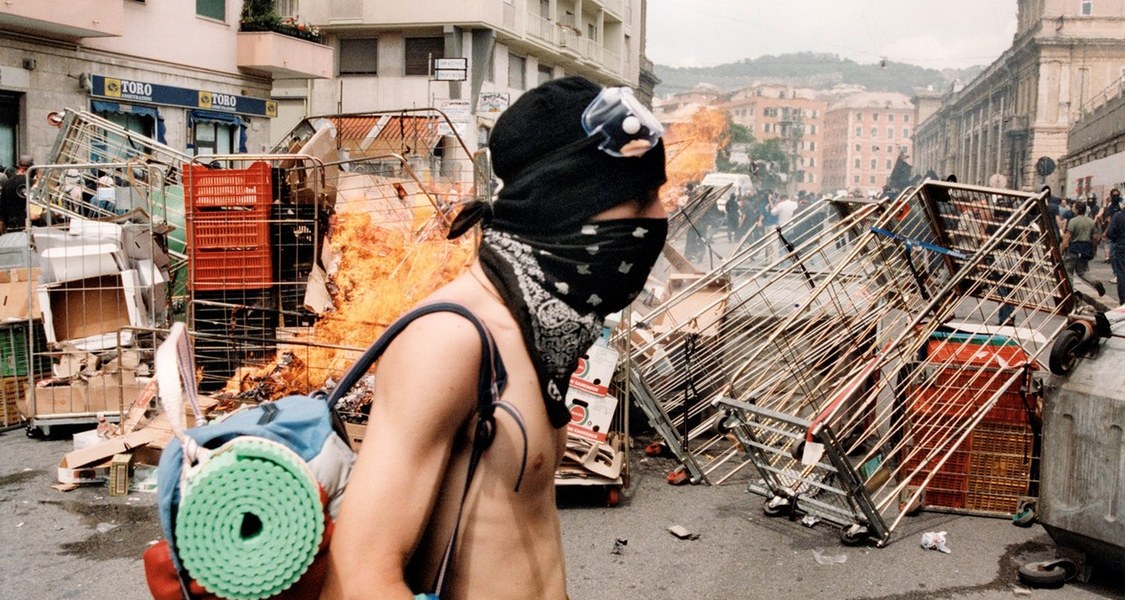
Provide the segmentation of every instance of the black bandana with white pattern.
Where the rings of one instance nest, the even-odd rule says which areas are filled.
[[[557,429],[571,420],[565,402],[570,377],[579,359],[599,336],[604,317],[628,306],[639,294],[663,247],[667,233],[667,220],[658,218],[638,218],[586,223],[576,232],[536,236],[525,236],[485,228],[480,250],[480,261],[486,275],[497,288],[516,318],[538,373],[551,423]]]

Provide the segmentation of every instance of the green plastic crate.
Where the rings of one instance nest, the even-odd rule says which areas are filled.
[[[28,376],[28,342],[32,342],[31,350],[35,354],[32,358],[33,370],[32,374],[37,376],[50,370],[50,358],[45,353],[47,349],[47,342],[43,325],[39,319],[31,322],[33,339],[29,340],[28,329],[29,323],[25,321],[4,324],[0,324],[0,377]]]

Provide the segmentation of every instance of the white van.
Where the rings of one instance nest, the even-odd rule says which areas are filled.
[[[700,185],[719,188],[729,185],[731,186],[729,191],[717,200],[718,208],[725,213],[726,203],[732,193],[739,196],[750,195],[753,191],[752,181],[749,175],[737,173],[720,173],[716,172],[705,175]]]

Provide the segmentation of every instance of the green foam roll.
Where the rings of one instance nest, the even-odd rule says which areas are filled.
[[[188,480],[175,521],[175,539],[178,556],[190,576],[212,594],[233,600],[255,600],[275,595],[288,588],[305,573],[318,551],[324,532],[324,516],[318,485],[305,463],[297,454],[280,444],[259,438],[243,437],[230,442],[218,451]]]

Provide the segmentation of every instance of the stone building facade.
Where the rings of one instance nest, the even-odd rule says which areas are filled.
[[[1018,27],[1011,47],[965,87],[956,86],[943,96],[941,108],[920,122],[914,137],[916,173],[955,174],[961,182],[1034,190],[1044,184],[1061,187],[1056,164],[1067,152],[1067,132],[1094,95],[1122,77],[1125,72],[1125,0],[1018,0]]]

